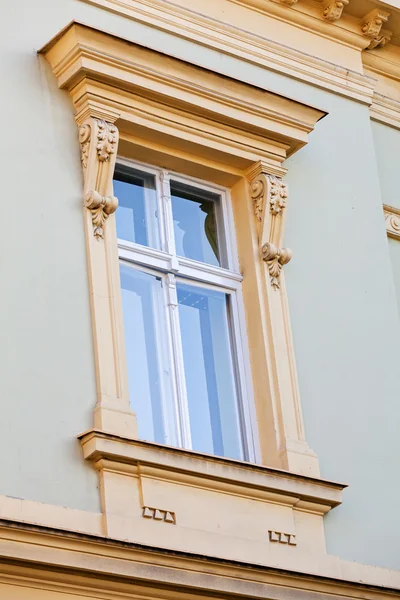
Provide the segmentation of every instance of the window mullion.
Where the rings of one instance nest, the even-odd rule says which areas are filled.
[[[164,226],[166,234],[166,251],[172,256],[171,261],[171,272],[179,272],[179,264],[176,255],[176,251],[174,235],[173,220],[170,184],[170,176],[167,170],[163,169],[160,173],[161,185],[161,193],[163,208],[163,212]]]
[[[176,395],[178,402],[177,410],[182,447],[190,449],[192,448],[189,413],[187,395],[182,344],[179,319],[178,304],[176,285],[176,276],[169,273],[166,277],[168,297],[169,312],[171,328],[171,337],[170,341],[174,360]]]

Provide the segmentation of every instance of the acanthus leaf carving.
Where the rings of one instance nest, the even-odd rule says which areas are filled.
[[[283,265],[287,264],[292,259],[292,251],[287,248],[277,248],[273,243],[268,242],[263,245],[261,250],[262,258],[267,264],[270,276],[272,286],[276,289],[280,289],[280,283],[279,279]]]
[[[100,162],[104,162],[109,160],[111,154],[115,154],[118,139],[117,134],[117,127],[110,123],[100,119],[96,119],[98,127],[97,134],[97,142],[96,146],[98,158]]]
[[[267,264],[269,272],[271,285],[276,290],[280,288],[280,276],[283,265],[288,263],[293,255],[289,249],[280,247],[283,234],[283,214],[287,204],[288,192],[287,186],[279,177],[261,172],[255,178],[250,181],[250,193],[253,203],[254,213],[258,224],[257,226],[262,258]]]
[[[270,186],[270,210],[272,215],[277,215],[282,212],[283,209],[286,208],[287,196],[288,198],[287,186],[284,182],[276,177],[269,176]]]
[[[115,212],[118,206],[118,201],[116,197],[112,196],[101,196],[96,190],[91,190],[86,194],[84,199],[85,207],[91,212],[93,227],[93,233],[97,240],[104,239],[104,226],[105,222],[110,215]]]

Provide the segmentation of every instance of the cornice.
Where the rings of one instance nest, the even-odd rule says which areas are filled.
[[[86,26],[72,22],[41,50],[51,64],[60,87],[70,92],[77,111],[77,118],[79,122],[94,109],[96,113],[111,111],[134,126],[142,125],[150,129],[157,129],[175,137],[185,134],[188,139],[214,139],[216,151],[241,155],[248,165],[265,157],[280,162],[307,142],[307,136],[325,112],[239,81],[231,79]]]
[[[363,33],[362,28],[362,24],[358,20],[343,14],[334,14],[334,9],[325,11],[326,8],[332,6],[332,2],[324,5],[319,2],[297,2],[289,5],[282,0],[229,0],[230,2],[247,7],[261,13],[291,24],[296,27],[316,33],[320,36],[337,42],[354,49],[361,51],[368,47],[370,42]],[[338,18],[326,18],[330,16],[334,16]]]
[[[400,102],[386,96],[376,93],[373,95],[373,101],[370,107],[370,116],[372,120],[380,122],[398,129],[400,129]]]
[[[145,597],[151,600],[188,600],[193,597],[202,600],[213,596],[222,598],[232,597],[249,600],[285,600],[289,597],[296,600],[336,598],[375,600],[398,598],[400,580],[398,572],[328,558],[320,564],[326,572],[320,575],[275,567],[267,567],[154,547],[114,540],[100,536],[92,536],[65,529],[57,529],[12,521],[0,520],[0,552],[2,563],[1,583],[51,591],[55,593],[70,593],[109,600]]]
[[[390,78],[400,83],[400,48],[391,46],[390,46],[381,50],[376,50],[365,52],[362,57],[364,66],[368,68],[372,73],[376,73],[382,76]]]
[[[273,41],[223,22],[219,21],[164,0],[80,0],[109,11],[183,38],[236,57],[243,60],[312,84],[367,104],[371,102],[374,86],[374,80],[360,73]],[[359,33],[352,33],[360,46],[365,47],[369,42]],[[312,19],[319,22],[316,9]],[[286,8],[270,2],[281,11]],[[323,23],[328,29],[332,23]]]

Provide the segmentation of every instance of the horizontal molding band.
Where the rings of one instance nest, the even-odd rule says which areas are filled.
[[[366,104],[371,104],[375,84],[375,80],[368,76],[297,50],[252,33],[172,4],[164,0],[101,0],[80,0],[82,1],[180,37],[245,61],[317,86]]]

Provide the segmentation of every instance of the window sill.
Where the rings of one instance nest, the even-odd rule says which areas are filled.
[[[100,472],[103,507],[108,535],[113,538],[206,554],[236,560],[250,560],[264,565],[277,558],[291,561],[304,555],[325,554],[325,546],[322,516],[340,503],[344,485],[287,472],[272,468],[116,436],[94,430],[79,435],[85,458],[93,463]]]

